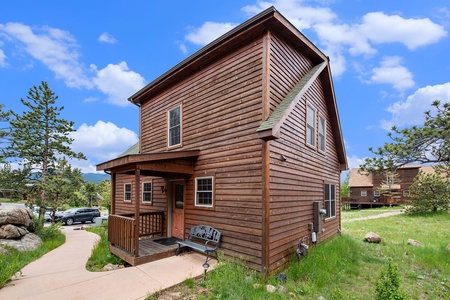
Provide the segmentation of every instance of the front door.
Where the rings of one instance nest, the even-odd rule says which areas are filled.
[[[170,185],[171,187],[170,196],[171,194],[172,215],[171,236],[183,239],[184,231],[184,181],[172,181]]]

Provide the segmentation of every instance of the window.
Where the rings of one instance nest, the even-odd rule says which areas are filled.
[[[394,179],[393,175],[387,175],[387,184],[389,185],[393,185],[394,183]]]
[[[195,204],[197,206],[201,206],[212,207],[213,205],[213,178],[211,177],[206,177],[202,178],[196,178],[196,182],[195,191],[196,189]]]
[[[336,216],[336,190],[335,185],[331,184],[325,184],[325,199],[326,219],[331,218]]]
[[[410,191],[408,190],[404,190],[403,192],[403,196],[408,197],[410,196]]]
[[[374,191],[374,197],[380,197],[380,191]]]
[[[367,191],[361,191],[361,195],[362,197],[366,197],[367,195]]]
[[[311,146],[315,147],[315,143],[316,125],[316,111],[309,105],[307,105],[307,121],[306,136],[307,144],[311,145]]]
[[[168,143],[169,147],[176,146],[181,144],[181,107],[179,106],[168,112]]]
[[[151,203],[152,201],[152,183],[150,182],[143,182],[142,185],[142,202],[145,203]]]
[[[325,151],[325,147],[326,135],[325,137],[326,122],[324,118],[320,116],[319,119],[318,138],[318,147],[320,151]]]
[[[131,184],[125,184],[124,187],[124,201],[131,202],[131,191],[132,187]]]

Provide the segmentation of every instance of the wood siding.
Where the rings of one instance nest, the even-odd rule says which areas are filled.
[[[385,204],[389,204],[388,199],[382,195],[376,198],[374,192],[379,190],[379,188],[383,180],[386,181],[386,175],[374,174],[373,173],[372,186],[364,187],[354,187],[350,186],[350,191],[349,202],[352,204],[356,203],[367,204],[374,203]],[[409,199],[409,197],[404,195],[402,191],[408,191],[419,171],[419,167],[414,167],[410,168],[404,167],[406,168],[399,168],[398,171],[400,182],[400,189],[395,191],[398,191],[400,198],[395,201],[395,204],[405,204]],[[361,191],[367,191],[367,196],[365,197],[361,196]]]
[[[323,222],[324,232],[317,235],[318,241],[326,239],[337,233],[340,225],[339,186],[339,163],[326,108],[321,87],[320,79],[318,78],[309,92],[296,107],[293,114],[282,127],[281,138],[271,142],[271,153],[270,172],[271,176],[270,231],[270,270],[284,264],[285,260],[292,254],[300,238],[312,234],[308,229],[308,223],[313,223],[313,201],[321,201],[324,209],[324,184],[327,183],[336,185],[336,217]],[[326,120],[326,149],[325,153],[306,145],[305,126],[307,103],[313,106]],[[281,159],[281,155],[285,157],[285,161]]]
[[[197,149],[202,152],[195,165],[195,175],[186,180],[185,220],[185,233],[194,225],[205,224],[215,227],[223,233],[220,248],[225,254],[245,257],[254,268],[261,269],[261,238],[262,234],[261,195],[262,172],[261,167],[261,147],[262,141],[258,139],[256,131],[262,120],[262,71],[263,49],[262,36],[242,46],[235,52],[227,54],[223,58],[146,102],[142,106],[142,125],[141,129],[142,153],[167,151],[167,111],[178,105],[182,105],[182,147],[173,150],[184,150]],[[214,176],[214,206],[210,208],[195,207],[195,177]]]

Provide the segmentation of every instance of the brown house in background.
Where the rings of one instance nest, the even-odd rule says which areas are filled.
[[[328,58],[279,13],[275,8],[271,7],[230,31],[181,62],[129,98],[140,110],[140,142],[116,159],[98,165],[96,170],[104,170],[112,175],[112,205],[109,220],[109,238],[112,244],[111,251],[134,265],[160,258],[170,254],[152,252],[152,240],[157,237],[186,238],[191,226],[202,224],[214,227],[223,233],[219,248],[226,256],[243,257],[254,270],[270,272],[282,266],[294,251],[300,238],[315,235],[318,243],[340,232],[340,204],[339,197],[340,171],[348,169]]]
[[[350,170],[349,184],[350,194],[348,198],[343,200],[344,203],[352,208],[373,207],[389,205],[403,205],[409,198],[409,189],[419,171],[430,173],[435,172],[432,166],[422,166],[415,164],[402,166],[398,170],[398,182],[394,178],[390,178],[391,175],[373,174],[368,174],[360,173],[358,168],[354,168]],[[394,181],[390,187],[395,194],[398,195],[398,198],[386,197],[382,192],[383,187],[387,189],[386,184],[392,180]]]

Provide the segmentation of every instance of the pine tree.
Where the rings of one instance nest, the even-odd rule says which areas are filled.
[[[35,86],[29,90],[27,98],[29,101],[21,99],[22,104],[28,109],[21,115],[12,112],[12,117],[10,121],[11,130],[10,137],[10,143],[3,151],[5,157],[16,160],[23,165],[37,171],[39,183],[44,185],[49,171],[54,170],[57,166],[58,158],[63,157],[81,159],[86,159],[82,153],[75,153],[71,148],[72,138],[68,135],[75,130],[73,128],[74,123],[70,121],[60,118],[60,114],[64,107],[57,107],[56,102],[58,98],[55,94],[48,86],[47,82],[41,82],[41,86]],[[36,200],[36,204],[42,208],[46,203],[46,196],[45,191],[41,191],[40,196]]]

